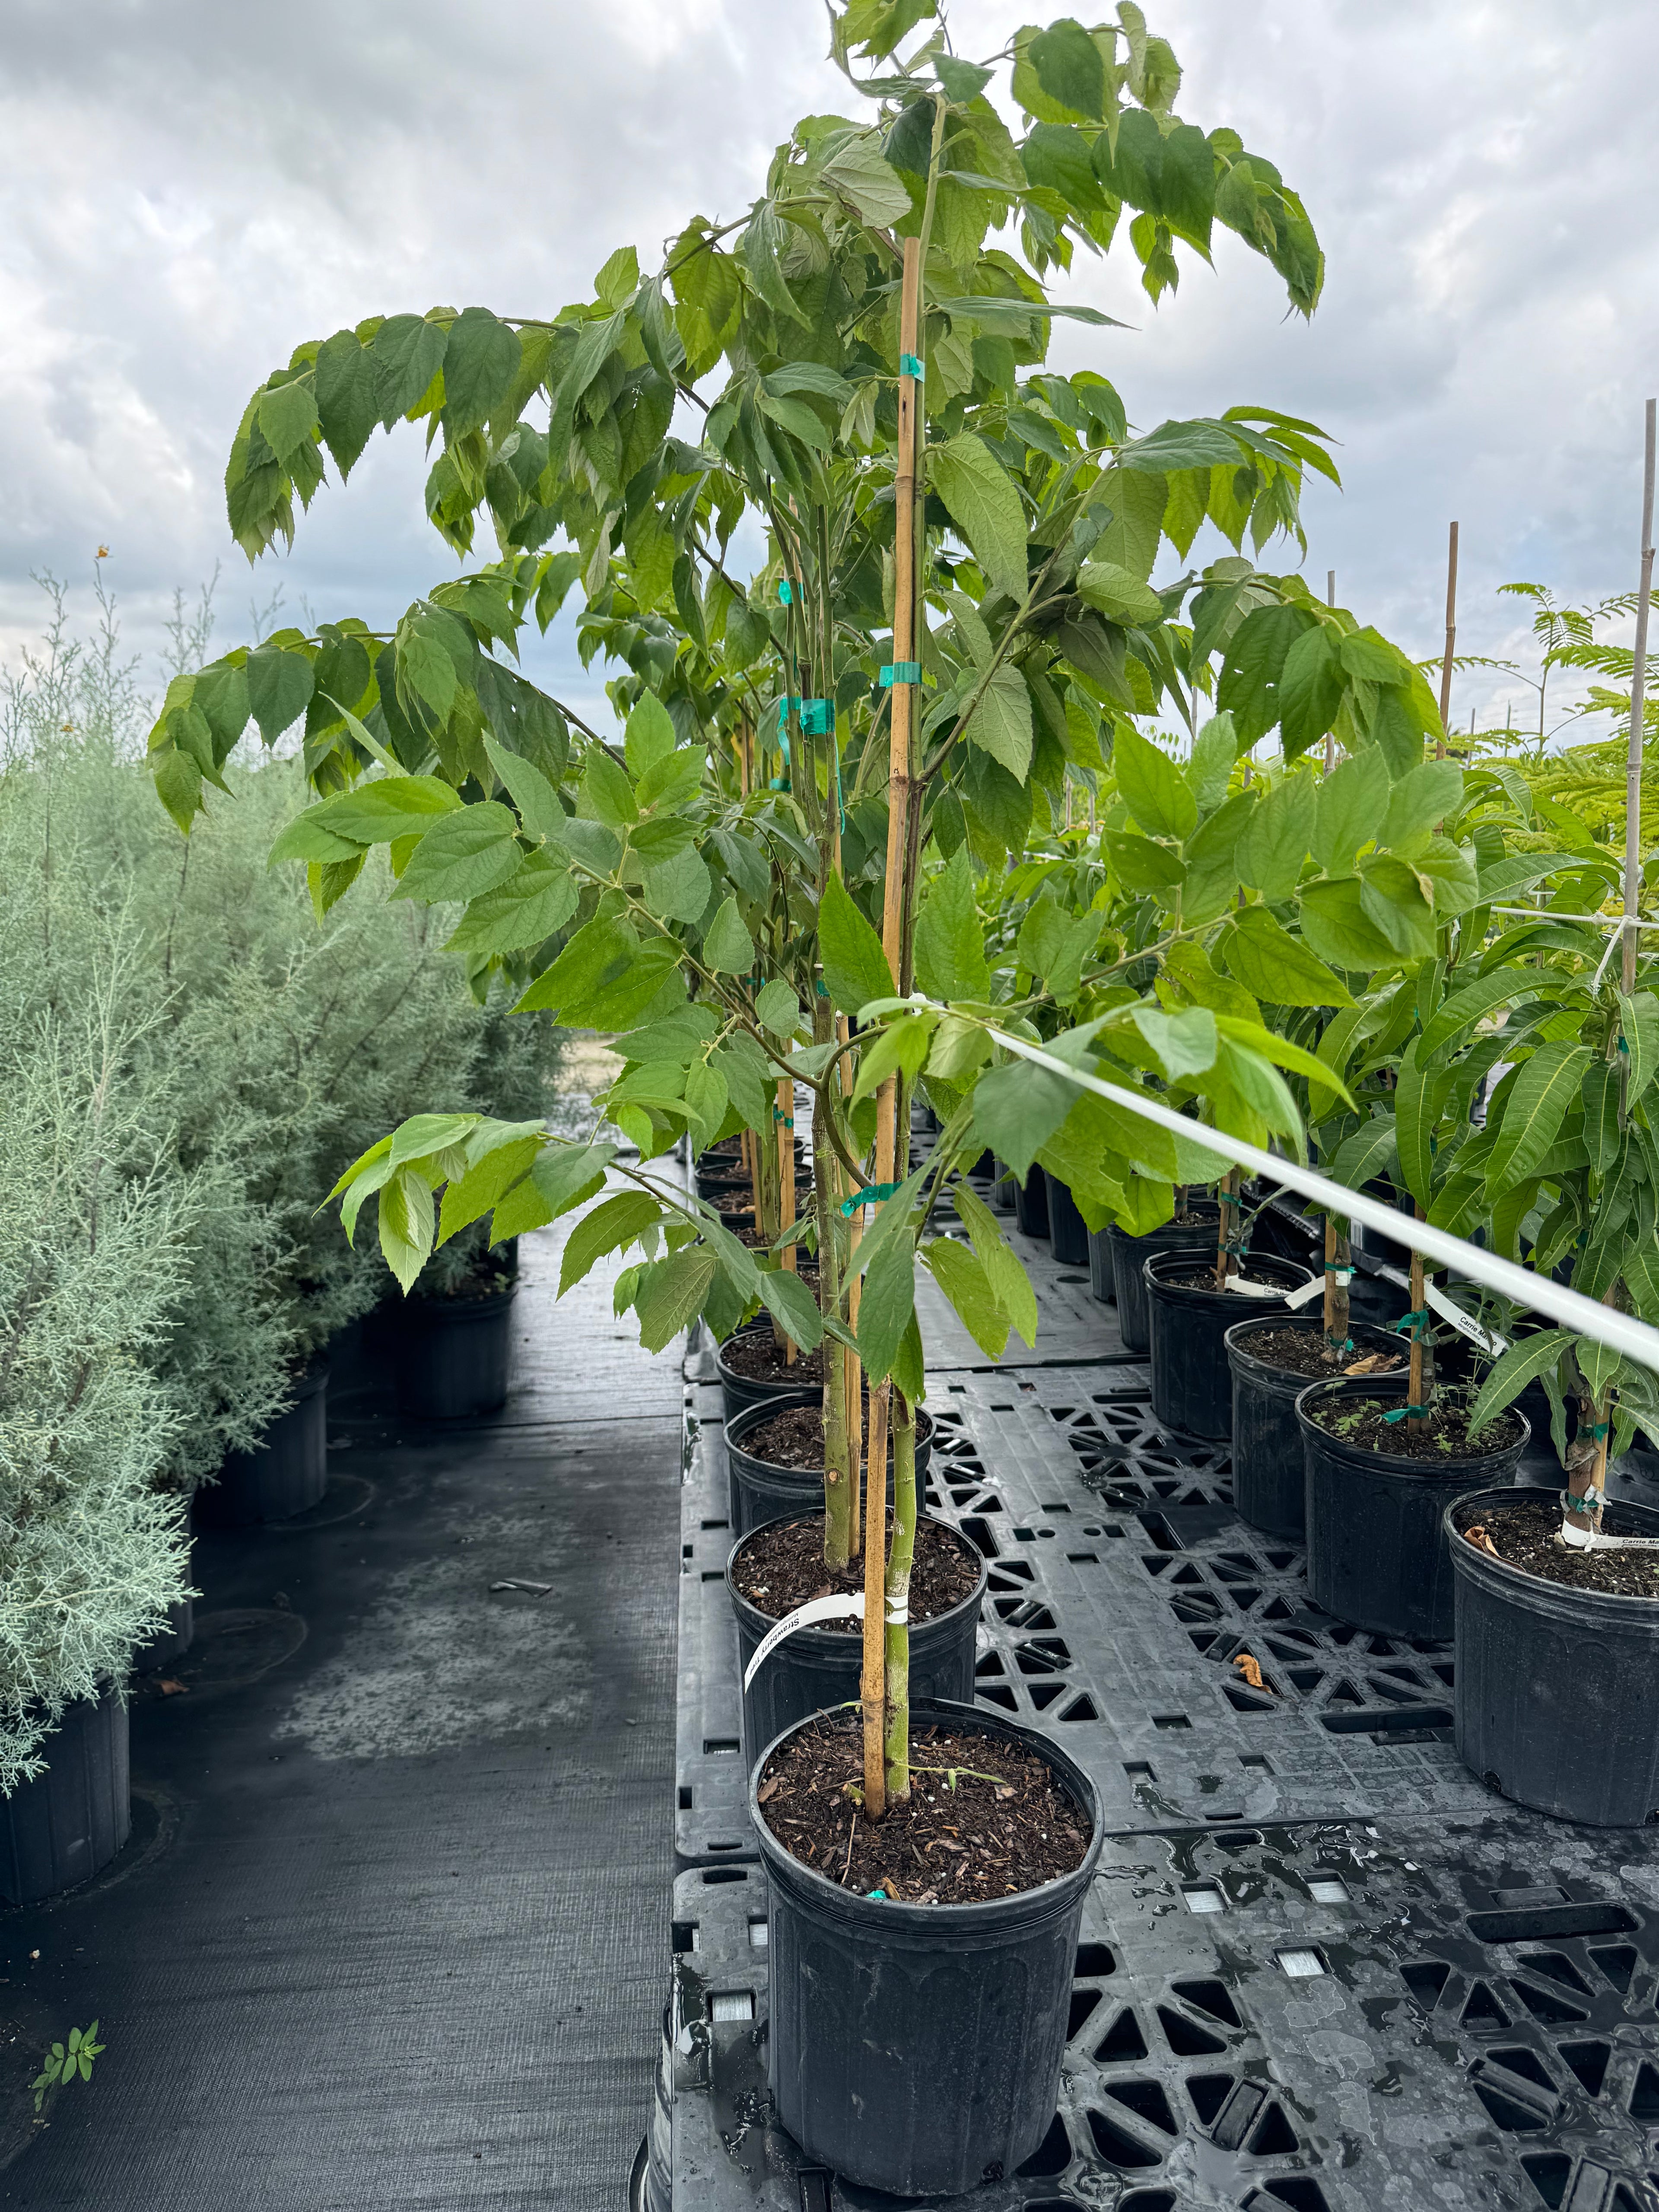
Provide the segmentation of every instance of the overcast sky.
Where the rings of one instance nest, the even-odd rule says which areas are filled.
[[[823,60],[824,15],[807,0],[287,0],[276,9],[197,0],[0,0],[0,659],[13,659],[40,618],[33,571],[84,583],[101,543],[131,646],[154,667],[170,597],[222,568],[217,597],[221,647],[246,635],[250,599],[384,622],[455,564],[422,517],[419,434],[378,435],[349,488],[324,487],[289,557],[249,566],[227,538],[221,483],[228,448],[247,394],[296,344],[372,313],[483,303],[505,313],[544,313],[580,296],[615,246],[635,242],[647,264],[692,211],[731,217],[760,190],[769,155],[799,113],[851,110],[845,85]],[[1114,378],[1139,425],[1249,401],[1313,417],[1339,439],[1345,492],[1308,496],[1309,575],[1419,655],[1439,646],[1448,520],[1462,525],[1461,648],[1525,653],[1524,629],[1495,586],[1521,576],[1591,600],[1635,584],[1643,399],[1659,386],[1653,91],[1659,76],[1659,12],[1649,0],[1511,1],[1147,0],[1187,71],[1178,109],[1206,130],[1229,122],[1303,193],[1328,256],[1325,298],[1311,325],[1288,319],[1273,273],[1223,233],[1213,272],[1190,264],[1179,295],[1152,311],[1127,251],[1079,273],[1076,291],[1137,326],[1130,331],[1060,327],[1055,358]],[[1021,15],[973,0],[950,17],[958,52],[989,52]],[[585,702],[599,691],[559,637],[541,665]],[[1460,684],[1454,718],[1494,703],[1490,681]]]

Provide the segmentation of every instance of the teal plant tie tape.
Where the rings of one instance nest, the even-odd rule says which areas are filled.
[[[1629,1055],[1629,1047],[1625,1036],[1621,1034],[1618,1040],[1618,1050],[1621,1053]]]
[[[793,603],[793,590],[791,583],[786,579],[778,583],[778,594],[781,604],[787,605]]]
[[[901,352],[899,363],[900,375],[907,375],[921,381],[925,376],[925,364],[921,358],[911,353]]]
[[[779,776],[769,779],[769,788],[775,792],[788,793],[792,788],[790,779],[786,776]]]
[[[1428,1407],[1418,1405],[1409,1405],[1384,1413],[1382,1418],[1385,1423],[1392,1425],[1413,1415],[1420,1416],[1427,1415],[1431,1410]]]
[[[889,1901],[886,1892],[882,1888],[878,1887],[866,1893],[866,1899],[871,1900]]]
[[[774,1122],[793,1129],[795,1125],[793,1115],[786,1115],[781,1110],[774,1106],[773,1112]]]
[[[828,999],[830,994],[826,982],[821,978],[817,978],[815,981],[816,994],[819,997]]]
[[[1595,1439],[1599,1441],[1607,1437],[1610,1431],[1610,1424],[1604,1422],[1591,1425],[1590,1433]]]
[[[1408,1331],[1414,1338],[1426,1334],[1431,1316],[1426,1308],[1405,1314],[1394,1326],[1396,1331]]]
[[[1562,1493],[1563,1501],[1569,1510],[1588,1516],[1593,1516],[1600,1510],[1605,1501],[1601,1493],[1596,1492],[1583,1498],[1573,1495],[1569,1490]]]
[[[879,1202],[891,1197],[902,1186],[896,1183],[887,1182],[867,1186],[842,1203],[841,1211],[844,1217],[850,1218],[854,1212],[867,1203]]]
[[[814,735],[833,735],[835,731],[835,702],[832,698],[810,697],[798,701],[801,727],[805,733]]]
[[[920,685],[921,679],[921,665],[915,661],[905,661],[884,665],[879,672],[879,684],[882,688],[890,688],[896,685]]]
[[[778,726],[780,733],[785,732],[791,713],[800,714],[804,702],[800,696],[793,695],[787,695],[778,699]],[[806,726],[803,718],[803,727]],[[787,753],[787,738],[785,744]]]

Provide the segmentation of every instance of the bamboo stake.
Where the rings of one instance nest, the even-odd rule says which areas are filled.
[[[1449,524],[1444,647],[1439,701],[1441,733],[1436,742],[1436,757],[1442,760],[1445,756],[1444,732],[1448,726],[1455,651],[1456,592],[1459,551],[1459,524],[1455,520]]]
[[[885,1703],[885,1501],[890,1386],[884,1384],[872,1397],[866,1481],[864,1580],[865,1608],[860,1690],[864,1719],[864,1777],[866,1818],[878,1821],[885,1814],[887,1797],[883,1735]]]
[[[1645,447],[1639,581],[1627,767],[1623,909],[1626,925],[1623,933],[1621,974],[1623,993],[1628,997],[1635,989],[1638,934],[1633,926],[1638,914],[1641,879],[1640,853],[1640,810],[1644,739],[1645,665],[1655,552],[1652,531],[1656,473],[1656,400],[1649,398],[1645,411]]]
[[[1425,1383],[1431,1384],[1432,1374],[1427,1364],[1426,1277],[1423,1254],[1413,1248],[1409,1269],[1409,1288],[1413,1319],[1410,1346],[1407,1422],[1411,1427],[1419,1425],[1429,1415],[1425,1395]],[[1426,1218],[1422,1206],[1414,1204],[1413,1218],[1420,1222]]]

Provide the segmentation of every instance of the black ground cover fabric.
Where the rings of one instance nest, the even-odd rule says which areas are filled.
[[[371,1363],[331,1385],[330,1494],[303,1523],[198,1539],[198,1644],[131,1711],[135,1838],[107,1874],[58,1905],[0,1917],[0,2203],[39,2212],[458,2212],[618,2205],[646,2119],[660,2007],[672,1863],[673,1664],[682,1400],[678,1348],[652,1360],[611,1313],[608,1279],[554,1307],[558,1238],[526,1239],[512,1398],[497,1421],[445,1433],[400,1425]],[[26,2086],[47,2042],[97,2017],[106,2049],[91,2081],[64,2091],[37,2130]],[[489,1590],[511,1577],[552,1585],[545,1595]]]

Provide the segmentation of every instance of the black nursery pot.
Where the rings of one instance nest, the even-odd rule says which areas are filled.
[[[327,1480],[326,1454],[328,1361],[319,1357],[297,1380],[295,1403],[274,1420],[254,1451],[228,1453],[218,1480],[196,1492],[193,1515],[198,1525],[221,1529],[286,1519],[314,1506],[325,1494]]]
[[[1150,1317],[1142,1267],[1146,1257],[1169,1251],[1215,1253],[1218,1241],[1219,1208],[1213,1201],[1197,1201],[1188,1208],[1191,1218],[1182,1222],[1171,1221],[1142,1237],[1129,1236],[1111,1224],[1104,1233],[1110,1242],[1120,1335],[1125,1350],[1144,1354],[1150,1346]]]
[[[513,1315],[517,1285],[510,1282],[505,1288],[475,1298],[410,1298],[404,1310],[404,1325],[398,1346],[398,1395],[401,1411],[422,1419],[465,1419],[495,1413],[507,1395]]]
[[[1197,1272],[1198,1258],[1192,1251],[1176,1250],[1147,1258],[1142,1264],[1151,1321],[1151,1397],[1156,1419],[1198,1437],[1218,1438],[1229,1435],[1232,1419],[1232,1386],[1225,1339],[1228,1329],[1242,1319],[1285,1313],[1281,1301],[1176,1283],[1170,1279]],[[1285,1293],[1314,1279],[1310,1270],[1292,1261],[1251,1255],[1244,1264],[1249,1279],[1280,1285]]]
[[[744,1438],[776,1413],[795,1405],[823,1406],[822,1388],[809,1388],[777,1395],[749,1408],[726,1425],[726,1440],[731,1521],[737,1537],[745,1536],[769,1520],[823,1510],[824,1491],[823,1471],[782,1468],[759,1458],[745,1448]],[[931,1453],[932,1422],[924,1409],[916,1409],[915,1474],[919,1500],[923,1493]],[[890,1504],[892,1477],[890,1470],[887,1492]]]
[[[0,1896],[13,1905],[30,1904],[84,1882],[112,1860],[127,1841],[131,1828],[128,1712],[112,1685],[97,1697],[72,1703],[41,1748],[49,1763],[43,1775],[21,1784],[0,1805]]]
[[[922,1906],[852,1895],[785,1852],[764,1823],[755,1791],[774,1742],[751,1771],[750,1812],[769,1881],[769,1955],[771,1962],[770,2081],[781,2123],[804,2148],[848,2182],[904,2197],[954,2195],[1016,2170],[1041,2143],[1054,2113],[1082,1910],[1103,1845],[1094,1786],[1077,1764],[1041,1734],[962,1705],[913,1703],[913,1731],[939,1723],[1015,1743],[1053,1769],[1086,1816],[1093,1833],[1082,1864],[1066,1876],[1006,1899],[963,1905]]]
[[[1017,1229],[1032,1238],[1046,1238],[1050,1232],[1046,1171],[1034,1165],[1023,1183],[1016,1182],[1013,1187],[1014,1206]]]
[[[1561,1819],[1602,1826],[1641,1826],[1659,1819],[1659,1600],[1559,1586],[1462,1541],[1462,1533],[1494,1510],[1536,1493],[1504,1487],[1483,1490],[1455,1500],[1444,1510],[1443,1534],[1455,1585],[1455,1743],[1465,1765],[1510,1801]],[[1620,1501],[1607,1506],[1604,1523],[1609,1534],[1659,1537],[1659,1510]]]
[[[1089,1231],[1068,1186],[1044,1170],[1047,1214],[1053,1258],[1063,1265],[1079,1267],[1087,1264],[1089,1257]]]
[[[131,1668],[135,1676],[149,1676],[172,1664],[188,1651],[193,1641],[193,1598],[185,1597],[169,1607],[167,1625],[146,1644],[135,1648]]]
[[[716,1348],[716,1368],[722,1389],[725,1418],[729,1421],[751,1407],[763,1404],[774,1409],[793,1399],[804,1386],[799,1382],[777,1382],[753,1378],[729,1365],[726,1357],[727,1347],[755,1334],[770,1335],[772,1324],[769,1315],[738,1331]]]
[[[1088,1254],[1091,1296],[1100,1303],[1116,1303],[1115,1272],[1109,1224],[1106,1229],[1088,1233]]]
[[[742,1697],[742,1735],[745,1759],[752,1762],[761,1748],[811,1715],[860,1697],[862,1643],[860,1624],[853,1622],[850,1633],[816,1624],[797,1630],[774,1649]],[[909,1630],[911,1698],[973,1704],[977,1629],[988,1570],[981,1558],[975,1589],[950,1610],[925,1621],[912,1620]],[[746,1534],[733,1546],[726,1570],[726,1584],[738,1626],[740,1684],[757,1648],[777,1621],[739,1593],[733,1576],[738,1556],[750,1538]],[[780,1516],[781,1521],[807,1517],[822,1528],[822,1508],[807,1516]]]
[[[1279,1537],[1301,1541],[1305,1529],[1304,1448],[1295,1402],[1313,1377],[1276,1366],[1254,1351],[1254,1341],[1272,1330],[1290,1329],[1319,1340],[1323,1334],[1323,1315],[1271,1313],[1239,1321],[1225,1331],[1224,1340],[1231,1377],[1234,1503],[1241,1516],[1254,1527]],[[1401,1349],[1402,1340],[1387,1330],[1351,1324],[1353,1358],[1375,1352]]]
[[[1530,1432],[1522,1416],[1520,1440],[1492,1451],[1447,1456],[1432,1463],[1373,1451],[1346,1442],[1310,1418],[1310,1409],[1336,1399],[1406,1403],[1408,1383],[1358,1377],[1310,1384],[1297,1396],[1296,1414],[1304,1440],[1308,1586],[1313,1601],[1340,1619],[1373,1632],[1410,1638],[1449,1639],[1454,1628],[1454,1577],[1442,1527],[1445,1508],[1464,1492],[1512,1475]]]

